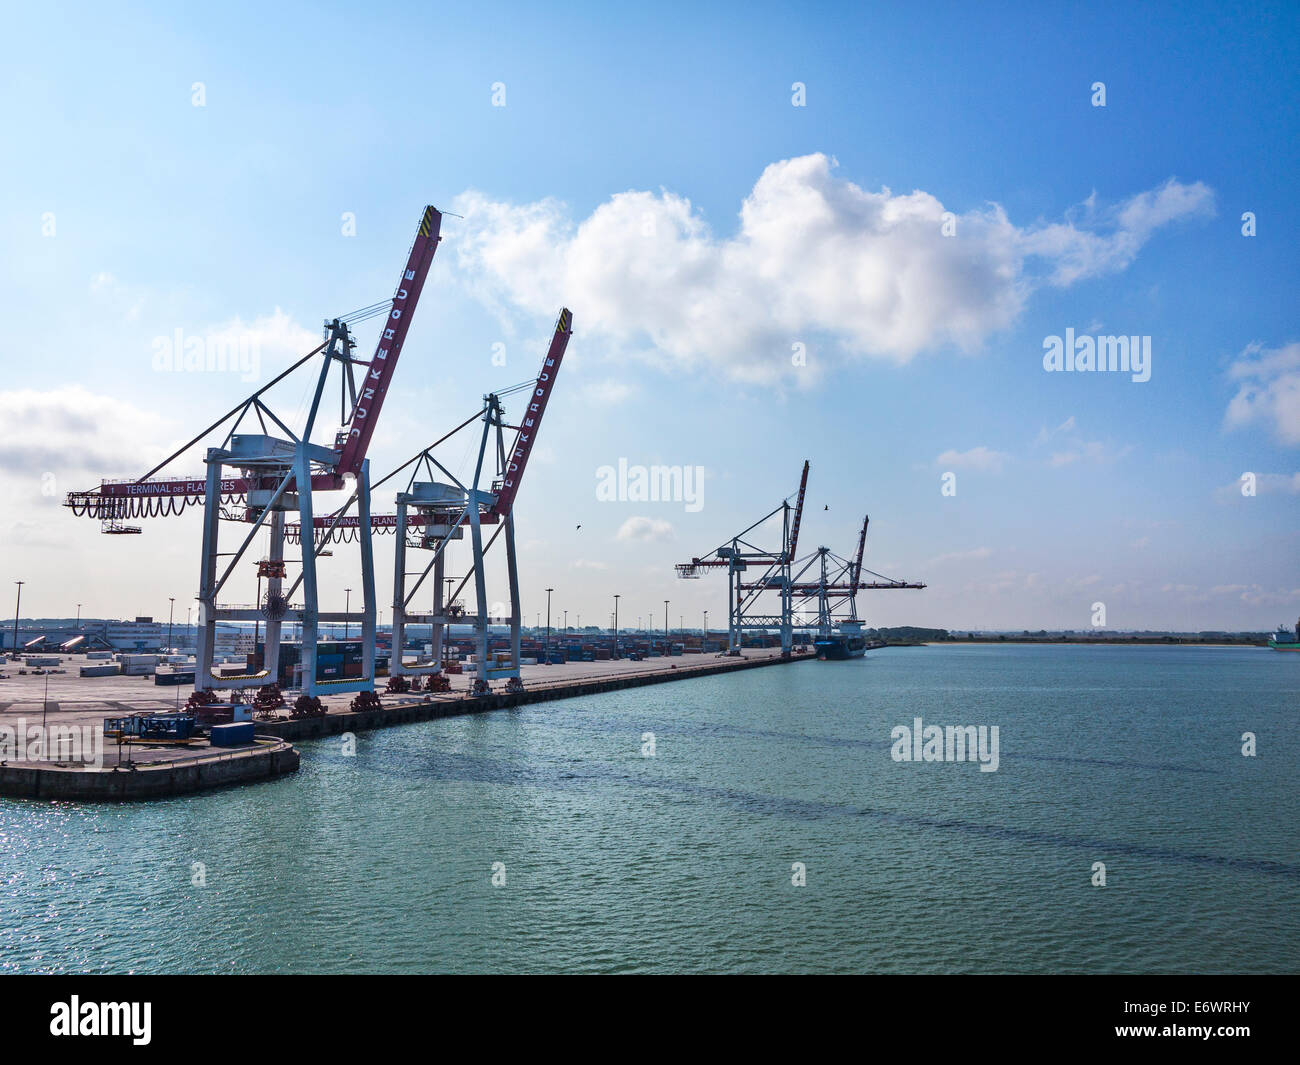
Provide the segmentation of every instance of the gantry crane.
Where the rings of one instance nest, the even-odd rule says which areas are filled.
[[[676,566],[679,578],[699,578],[703,569],[726,568],[728,572],[729,655],[739,654],[744,630],[779,631],[783,656],[791,655],[794,629],[813,630],[826,637],[838,626],[843,634],[857,634],[860,627],[855,597],[861,589],[923,589],[925,583],[896,580],[866,570],[876,580],[863,582],[863,562],[869,518],[864,520],[853,562],[842,558],[823,546],[801,560],[796,558],[810,463],[805,461],[793,507],[788,499],[726,544],[707,555]],[[759,548],[747,538],[778,515],[782,515],[782,548]],[[765,594],[780,596],[779,613],[764,612]],[[751,566],[764,568],[754,580],[745,576]]]
[[[214,701],[213,689],[275,686],[278,675],[281,626],[288,616],[301,625],[303,694],[319,708],[318,692],[373,692],[376,607],[370,529],[369,446],[440,238],[441,212],[429,205],[424,211],[393,297],[326,323],[325,341],[136,481],[104,481],[97,490],[69,493],[65,503],[75,514],[99,519],[108,534],[140,531],[123,523],[126,518],[177,515],[193,503],[204,507],[194,699],[199,703]],[[351,488],[350,498],[336,513],[343,514],[355,505],[359,519],[361,556],[363,677],[318,680],[314,660],[319,622],[351,619],[354,613],[319,611],[316,563],[318,553],[303,547],[298,574],[290,584],[284,552],[286,513],[297,512],[300,522],[314,528],[314,492]],[[219,676],[213,669],[216,624],[226,621],[265,621],[265,656],[262,669],[236,676]],[[263,400],[265,393],[322,352],[323,358],[304,428],[297,434]],[[267,595],[256,606],[221,606],[217,599],[261,530],[269,530],[269,555],[258,562],[258,574],[267,580]],[[149,480],[186,451],[229,423],[220,445],[206,450],[206,478]],[[341,428],[327,444],[312,441],[329,376],[336,364],[340,369]],[[386,318],[371,360],[356,360],[350,326],[381,314]],[[218,551],[221,520],[241,521],[251,526],[233,554]],[[239,431],[252,415],[260,432]],[[301,606],[289,605],[300,587],[303,599]],[[359,383],[353,371],[358,366],[364,373]]]
[[[925,584],[886,577],[873,571],[865,570],[875,580],[863,581],[863,562],[870,518],[866,515],[861,529],[855,556],[850,562],[823,545],[801,561],[801,567],[792,575],[789,588],[792,611],[799,619],[795,627],[814,629],[819,637],[829,637],[837,627],[843,635],[859,635],[862,623],[857,610],[856,597],[859,590],[882,590],[925,589]],[[742,582],[741,590],[750,590],[750,586]]]
[[[487,692],[490,680],[507,678],[507,691],[520,690],[521,612],[512,509],[572,332],[572,314],[566,307],[560,311],[539,376],[513,388],[485,395],[481,410],[376,483],[376,487],[409,469],[405,490],[398,493],[396,515],[371,515],[368,526],[374,531],[396,533],[393,597],[393,647],[389,670],[394,678],[427,676],[429,690],[446,690],[447,682],[441,675],[447,627],[452,623],[473,625],[476,633],[476,676],[470,689],[475,695]],[[437,457],[433,451],[477,420],[483,425],[471,484],[465,485]],[[509,592],[509,615],[499,619],[490,617],[484,557],[504,530]],[[364,520],[360,515],[315,518],[315,549],[318,553],[327,543],[350,540]],[[463,540],[466,526],[470,531],[472,555],[470,566],[454,590],[444,598],[445,569],[450,541]],[[401,660],[407,624],[431,624],[433,650],[428,660],[408,665]],[[489,624],[495,620],[509,623],[511,651],[508,662],[489,661]],[[528,388],[528,403],[517,427],[506,424],[502,398]],[[432,573],[432,611],[426,612],[413,608],[414,597]],[[470,579],[474,579],[476,611],[468,614],[458,598]],[[408,570],[408,549],[432,552],[422,570]],[[490,446],[495,457],[495,476],[485,488],[485,462]],[[294,525],[287,530],[291,543],[299,540],[301,527]],[[507,452],[504,431],[515,429],[514,443]],[[406,690],[407,681],[390,681],[391,690]],[[484,544],[483,526],[497,526]]]
[[[678,578],[697,579],[702,569],[725,568],[728,574],[728,655],[739,655],[744,631],[779,629],[783,656],[792,654],[794,628],[790,592],[791,565],[796,553],[810,464],[806,459],[793,505],[787,497],[774,509],[707,555],[676,566]],[[781,514],[781,546],[776,549],[760,547],[747,538],[758,538],[758,531],[766,526],[763,535],[774,535],[770,522]],[[780,595],[780,613],[775,615],[759,613],[760,596],[774,591]],[[755,581],[745,582],[742,577],[751,566],[762,567],[762,575]]]

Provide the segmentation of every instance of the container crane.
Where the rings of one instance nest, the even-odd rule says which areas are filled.
[[[140,531],[123,523],[130,518],[172,516],[199,502],[204,509],[194,701],[199,704],[215,701],[214,689],[254,687],[271,689],[277,682],[281,627],[287,617],[301,624],[303,696],[319,710],[318,692],[374,692],[375,598],[369,516],[370,496],[368,449],[439,241],[442,215],[434,206],[425,207],[393,297],[326,323],[326,340],[136,481],[103,481],[97,490],[69,493],[64,503],[77,515],[100,519],[102,532],[122,534]],[[314,492],[353,489],[341,512],[357,506],[361,549],[363,677],[318,680],[314,660],[319,622],[351,619],[352,613],[319,611],[315,550],[302,550],[300,571],[286,591],[288,560],[284,557],[285,514],[295,511],[304,525],[314,527]],[[264,621],[267,647],[262,669],[232,677],[217,675],[212,666],[218,621]],[[269,390],[320,354],[324,354],[304,429],[296,435],[262,398]],[[270,532],[269,556],[258,562],[259,575],[267,579],[267,595],[255,606],[220,606],[217,598],[263,528]],[[228,424],[220,445],[206,449],[204,479],[150,479],[199,442]],[[340,399],[343,425],[329,445],[312,442],[327,383],[334,365],[340,366]],[[383,314],[384,324],[369,363],[356,359],[350,326]],[[224,519],[251,525],[234,553],[219,552],[220,522]],[[255,417],[258,432],[240,429]],[[300,586],[302,606],[289,605]],[[218,559],[229,559],[219,574]]]
[[[709,569],[725,568],[728,573],[729,654],[738,654],[745,630],[780,631],[782,654],[791,655],[794,630],[814,629],[821,636],[829,635],[836,626],[843,632],[857,634],[859,625],[855,599],[859,590],[922,589],[926,584],[892,579],[862,568],[870,517],[864,519],[853,560],[844,559],[822,546],[804,558],[796,558],[810,464],[805,461],[793,505],[789,499],[708,555],[675,566],[679,577],[693,580]],[[781,548],[760,548],[753,542],[755,531],[779,515],[783,515]],[[779,613],[769,613],[764,596],[775,592],[780,598]],[[751,566],[763,569],[755,578],[747,576]],[[863,581],[864,572],[876,579]],[[806,620],[811,612],[816,620]]]
[[[859,635],[861,624],[857,610],[856,595],[861,590],[918,590],[927,587],[923,582],[913,582],[891,578],[866,570],[874,580],[863,581],[863,562],[870,518],[866,515],[861,529],[855,555],[852,560],[842,558],[826,547],[821,547],[795,565],[803,564],[792,576],[788,587],[793,611],[802,618],[813,612],[816,620],[810,624],[798,624],[798,628],[813,628],[819,637],[830,637],[836,627],[845,635]],[[745,591],[759,590],[743,581],[740,588]]]
[[[521,619],[513,510],[514,503],[572,332],[572,313],[566,307],[560,311],[539,375],[521,385],[485,396],[481,409],[384,478],[375,487],[409,470],[405,489],[398,493],[396,514],[370,516],[371,530],[396,533],[393,598],[393,651],[390,659],[391,689],[402,691],[409,682],[397,678],[427,676],[430,690],[447,690],[447,680],[441,675],[447,629],[452,623],[473,625],[476,639],[476,676],[470,689],[475,695],[487,692],[493,679],[507,679],[508,691],[523,690],[520,674]],[[483,425],[471,484],[462,483],[437,457],[434,450],[478,420]],[[508,617],[490,617],[484,557],[504,531],[510,608]],[[315,551],[319,552],[327,543],[352,540],[364,519],[341,514],[314,520]],[[464,540],[466,526],[470,532],[472,563],[453,592],[444,596],[447,549],[452,540]],[[429,660],[408,665],[401,660],[407,624],[431,624],[433,649]],[[511,649],[507,660],[490,661],[489,625],[494,622],[509,624]],[[518,426],[506,424],[502,398],[528,388],[528,403]],[[413,609],[414,596],[432,575],[432,611]],[[473,578],[476,612],[467,614],[459,596]],[[432,552],[421,570],[409,570],[409,549]],[[495,478],[484,488],[489,447],[495,457]],[[289,526],[287,533],[291,543],[301,539],[301,526]],[[516,432],[511,448],[505,449],[506,430]],[[484,544],[483,526],[497,526]]]
[[[782,653],[786,658],[792,653],[794,629],[790,588],[791,570],[798,539],[810,465],[806,459],[793,505],[787,498],[771,511],[707,555],[676,566],[678,578],[697,579],[702,569],[725,568],[728,573],[728,655],[739,655],[744,631],[779,629]],[[766,526],[764,535],[775,535],[769,523],[777,516],[781,516],[781,546],[775,549],[759,547],[748,537],[758,538],[757,531]],[[780,594],[780,611],[778,615],[760,614],[761,594],[775,592]],[[762,574],[757,580],[745,582],[741,576],[751,567],[762,567]]]

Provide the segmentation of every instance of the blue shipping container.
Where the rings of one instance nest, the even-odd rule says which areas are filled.
[[[211,726],[210,735],[210,744],[215,747],[233,747],[251,744],[254,740],[254,722],[237,722]]]

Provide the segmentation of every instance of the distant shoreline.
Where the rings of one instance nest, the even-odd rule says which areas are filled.
[[[1209,647],[1234,647],[1268,649],[1267,642],[1248,640],[1235,640],[1158,637],[1109,638],[1105,639],[1076,637],[1054,638],[1013,637],[1009,636],[1004,638],[994,637],[956,638],[946,640],[902,641],[896,643],[890,642],[886,646],[945,646],[973,644],[1018,644],[1047,646],[1072,645],[1103,646],[1186,646]]]

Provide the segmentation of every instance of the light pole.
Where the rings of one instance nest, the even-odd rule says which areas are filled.
[[[664,651],[666,657],[670,651],[668,609],[670,600],[664,600],[665,612],[665,638]]]
[[[257,578],[257,600],[256,604],[258,611],[255,615],[254,652],[255,654],[260,641],[260,612],[262,605],[261,587],[262,577],[260,566]]]
[[[172,652],[173,647],[172,642],[172,632],[174,613],[174,597],[169,597],[169,619],[167,644],[168,654]]]
[[[82,607],[82,604],[78,603],[77,606],[77,612],[76,627],[79,632],[80,630],[80,615]]]
[[[618,644],[618,610],[620,595],[615,593],[614,598],[614,604],[613,647],[613,658],[619,659]]]
[[[350,594],[351,588],[345,589],[345,626],[344,641],[348,639],[349,632]]]
[[[21,580],[15,581],[17,588],[17,600],[15,609],[13,651],[16,657],[18,653],[19,627],[19,614],[21,599],[21,588],[26,582]]]
[[[544,654],[548,665],[550,656],[549,648],[549,644],[551,629],[551,595],[554,589],[549,587],[545,589],[547,594],[547,622],[545,646]]]
[[[567,619],[567,610],[563,611],[564,617],[564,631],[567,637],[568,632]]]
[[[708,627],[707,622],[708,610],[703,610],[704,625],[701,650],[703,651],[707,650],[707,643]]]

